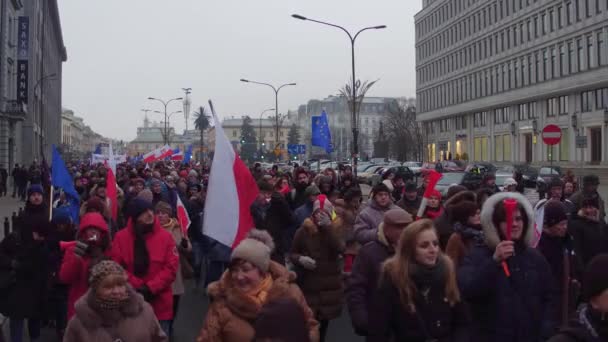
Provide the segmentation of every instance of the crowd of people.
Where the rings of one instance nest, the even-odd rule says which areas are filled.
[[[31,342],[40,340],[41,327],[52,325],[61,341],[170,341],[174,335],[173,324],[189,279],[195,287],[205,287],[210,303],[206,315],[201,314],[200,342],[282,341],[307,342],[326,341],[332,322],[347,309],[355,332],[370,342],[393,341],[517,341],[608,341],[608,231],[603,200],[598,191],[599,179],[594,175],[585,176],[580,187],[571,179],[553,179],[547,186],[546,195],[534,202],[524,195],[523,179],[516,174],[500,192],[492,174],[485,174],[478,190],[452,184],[445,195],[431,188],[427,177],[417,184],[398,174],[387,175],[364,196],[349,166],[317,173],[298,166],[286,173],[275,167],[267,171],[257,164],[250,169],[260,192],[250,209],[255,228],[233,249],[205,236],[202,230],[209,166],[165,161],[147,165],[119,164],[116,172],[117,204],[107,194],[108,171],[104,165],[67,164],[81,202],[78,222],[71,216],[67,194],[57,190],[51,200],[45,166],[16,167],[20,182],[15,181],[16,195],[25,199],[25,208],[12,231],[0,244],[0,312],[9,318],[11,342],[22,341],[26,325]],[[177,218],[179,202],[184,204],[191,223],[186,232]],[[112,205],[118,205],[118,216],[112,215]]]

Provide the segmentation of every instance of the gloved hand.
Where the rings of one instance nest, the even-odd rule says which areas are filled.
[[[180,246],[184,249],[187,249],[188,247],[188,240],[184,238],[182,238],[180,242]]]
[[[298,259],[299,264],[303,267],[308,270],[314,270],[316,267],[316,261],[313,259],[307,256],[300,256]]]
[[[318,223],[319,227],[323,227],[323,228],[327,227],[331,225],[331,219],[327,213],[323,211],[322,210]]]
[[[150,290],[147,285],[143,285],[143,286],[137,289],[136,291],[141,294],[144,298],[145,301],[150,302],[153,298],[154,296]]]
[[[77,241],[74,248],[74,254],[77,256],[82,257],[86,255],[89,249],[89,245],[86,243],[81,241]]]

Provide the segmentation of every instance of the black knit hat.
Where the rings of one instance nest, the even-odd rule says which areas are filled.
[[[591,174],[583,177],[583,185],[599,185],[599,177],[596,175]]]
[[[562,221],[567,220],[567,209],[565,205],[561,202],[556,200],[549,200],[544,207],[544,225],[550,227],[555,225]]]
[[[554,187],[558,187],[563,188],[564,184],[559,178],[555,177],[554,179],[553,177],[548,185],[549,190],[550,189]]]
[[[409,181],[411,182],[407,182],[405,186],[405,192],[415,192],[417,191],[417,187],[416,183]]]
[[[581,205],[582,208],[587,207],[592,207],[600,209],[599,208],[599,201],[598,196],[595,192],[591,194],[585,195],[582,200]]]
[[[261,180],[257,182],[257,185],[260,192],[273,192],[274,190],[272,185],[271,184],[264,180]]]
[[[590,261],[586,268],[583,279],[583,299],[586,301],[601,294],[604,290],[608,289],[608,271],[608,254],[599,254]]]
[[[383,183],[378,183],[380,184],[375,185],[372,190],[373,196],[381,192],[385,192],[390,194],[390,191],[388,187]]]
[[[129,206],[128,215],[131,219],[135,222],[139,216],[148,210],[154,211],[154,208],[152,204],[152,203],[140,198],[136,198],[134,199],[133,199]]]

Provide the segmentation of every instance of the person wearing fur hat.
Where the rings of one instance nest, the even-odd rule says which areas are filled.
[[[355,238],[360,245],[363,245],[376,239],[378,230],[378,226],[382,221],[384,213],[389,210],[398,208],[392,201],[389,189],[382,182],[372,188],[371,197],[366,207],[362,209],[355,220],[354,229]]]
[[[296,276],[280,264],[271,260],[271,255],[274,243],[269,233],[264,231],[254,229],[249,232],[248,236],[237,245],[232,252],[230,265],[219,280],[209,285],[208,293],[212,300],[197,342],[235,342],[252,341],[256,333],[254,323],[261,314],[265,306],[282,299],[293,299],[303,311],[308,333],[311,341],[315,342],[319,341],[318,324],[299,287],[294,283]]]
[[[345,248],[341,237],[341,220],[335,213],[333,206],[324,195],[319,195],[313,206],[313,213],[296,232],[292,246],[290,257],[292,262],[298,269],[298,282],[316,318],[320,323],[320,331],[321,341],[324,341],[329,321],[340,316],[343,298],[342,270],[340,266],[340,255]]]
[[[592,193],[581,201],[581,207],[568,224],[568,229],[574,239],[574,247],[576,252],[580,257],[584,265],[588,264],[592,258],[599,254],[608,253],[608,227],[601,218],[601,213],[599,198],[596,194]]]
[[[551,270],[560,293],[560,300],[558,315],[558,319],[563,325],[567,324],[569,317],[576,309],[580,292],[580,286],[582,277],[583,265],[574,248],[574,242],[572,237],[568,230],[568,219],[566,206],[560,201],[556,199],[550,199],[544,206],[544,220],[542,233],[537,248],[543,255],[551,266]]]
[[[418,195],[416,184],[413,182],[407,182],[404,189],[404,193],[400,200],[395,204],[398,206],[407,211],[414,218],[417,214],[418,210],[420,206],[422,197]]]
[[[74,305],[77,299],[85,293],[88,288],[88,279],[90,266],[104,259],[109,257],[111,242],[108,226],[104,218],[99,213],[91,212],[84,215],[81,219],[78,232],[76,236],[77,242],[66,249],[59,273],[59,280],[63,283],[69,285],[67,319],[69,320],[74,314]]]
[[[463,201],[476,202],[478,198],[474,192],[466,190],[466,188],[458,185],[453,185],[448,189],[448,193],[445,201],[443,205],[444,210],[440,216],[434,220],[435,227],[439,236],[440,246],[442,251],[446,251],[448,241],[455,231],[454,222],[452,215],[455,211],[453,208]]]
[[[179,263],[179,254],[172,235],[164,229],[154,214],[152,203],[142,199],[137,198],[130,203],[128,225],[118,232],[113,240],[111,252],[112,259],[124,267],[128,274],[129,282],[137,292],[141,293],[146,301],[150,302],[163,330],[168,334],[170,330],[170,324],[173,317],[173,300],[172,285],[175,280]]]
[[[27,200],[25,209],[16,221],[16,227],[13,232],[4,238],[0,244],[0,270],[8,275],[3,279],[11,279],[6,281],[0,297],[0,313],[10,318],[10,329],[11,341],[21,341],[24,327],[24,322],[26,319],[30,338],[35,342],[40,336],[40,322],[46,309],[45,305],[49,293],[48,282],[52,273],[56,271],[49,259],[56,248],[47,239],[50,233],[51,225],[49,221],[49,216],[48,208],[44,202],[42,185],[32,184],[27,192]]]
[[[468,341],[468,329],[469,319],[457,286],[455,270],[450,258],[443,254],[439,247],[438,236],[430,219],[422,219],[408,225],[400,235],[395,254],[383,264],[377,291],[374,295],[369,312],[368,336],[366,342],[411,341]]]
[[[606,270],[608,269],[608,254],[602,254],[593,258],[585,270],[583,277],[583,303],[578,310],[573,316],[568,325],[563,327],[558,334],[551,338],[548,342],[591,342],[608,341],[608,278]]]
[[[464,201],[454,204],[451,208],[451,218],[453,225],[454,233],[450,236],[445,249],[446,254],[451,258],[457,270],[463,259],[471,250],[475,246],[481,246],[485,245],[483,232],[481,227],[480,216],[480,210],[476,203],[471,201]]]
[[[591,174],[583,177],[583,180],[581,189],[570,196],[570,200],[575,206],[577,211],[581,209],[585,198],[593,197],[597,197],[598,206],[599,210],[599,219],[605,222],[605,203],[603,199],[600,195],[598,191],[599,183],[599,176]]]
[[[180,299],[185,292],[184,281],[184,267],[188,267],[191,268],[187,259],[189,254],[192,252],[192,246],[187,236],[184,235],[181,225],[177,219],[174,216],[172,207],[167,203],[161,201],[156,204],[155,211],[161,226],[171,234],[179,251],[180,265],[177,270],[176,278],[172,285],[173,297],[173,316],[175,317],[178,311]],[[172,333],[172,323],[170,331]]]
[[[131,286],[128,281],[128,276],[124,269],[117,263],[109,260],[104,260],[93,266],[88,277],[89,289],[75,304],[75,314],[68,324],[63,342],[97,341],[102,342],[126,341],[141,342],[167,342],[168,338],[161,328],[152,308]]]
[[[367,336],[369,317],[369,312],[377,287],[382,264],[387,259],[394,254],[401,234],[406,227],[413,222],[413,217],[403,209],[398,208],[387,211],[384,216],[383,221],[378,228],[378,235],[376,239],[365,244],[360,250],[355,260],[351,274],[347,279],[346,296],[349,312],[352,324],[357,334],[363,336]]]
[[[458,270],[458,282],[462,297],[470,306],[473,318],[472,341],[518,342],[539,341],[546,339],[553,335],[558,324],[556,317],[557,304],[559,299],[550,267],[543,255],[531,246],[535,236],[533,210],[526,198],[518,193],[508,193],[502,192],[489,197],[485,202],[481,211],[481,222],[486,245],[475,246],[463,259]],[[507,213],[504,202],[506,199],[517,201],[512,217],[511,231],[507,229]],[[510,232],[510,239],[506,239]]]

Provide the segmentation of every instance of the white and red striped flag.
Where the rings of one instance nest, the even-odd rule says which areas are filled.
[[[245,164],[234,150],[217,117],[211,101],[209,103],[215,124],[215,151],[210,174],[206,199],[203,228],[203,233],[208,236],[227,246],[234,248],[254,226],[253,219],[250,212],[250,207],[256,198],[259,191],[254,178]]]
[[[177,196],[176,213],[177,219],[180,224],[182,230],[183,236],[188,236],[188,229],[191,224],[191,220],[190,219],[187,211],[184,205],[179,196]]]
[[[173,151],[170,146],[166,145],[165,145],[147,153],[143,155],[143,162],[148,163],[163,159],[172,155]]]
[[[118,195],[116,177],[116,161],[113,154],[112,144],[110,141],[109,146],[109,157],[107,162],[106,160],[106,166],[108,170],[107,178],[106,183],[106,188],[107,196],[110,200],[112,219],[116,222],[118,214],[118,203],[117,197]]]

